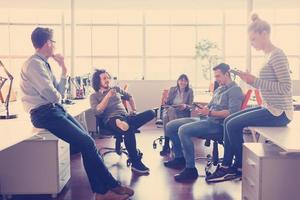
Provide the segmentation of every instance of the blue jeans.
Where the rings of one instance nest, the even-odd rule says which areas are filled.
[[[275,127],[286,126],[290,121],[283,112],[280,116],[275,116],[270,113],[266,108],[260,107],[253,107],[255,108],[250,108],[233,114],[227,117],[224,121],[224,151],[223,166],[231,166],[233,163],[233,157],[235,157],[234,168],[242,168],[242,159],[243,137],[243,128],[250,126],[266,126]]]
[[[56,104],[49,104],[40,107],[31,113],[31,120],[34,126],[38,128],[42,128],[46,129],[59,138],[70,144],[70,147],[74,147],[80,151],[82,155],[83,162],[92,190],[96,193],[105,194],[109,190],[118,186],[119,184],[110,173],[104,164],[102,159],[98,152],[94,141],[76,120],[65,111],[60,105]]]
[[[174,120],[168,123],[166,127],[166,135],[169,137],[173,144],[173,150],[176,158],[183,157],[184,155],[186,162],[186,168],[195,168],[195,160],[194,145],[191,137],[199,137],[204,138],[207,136],[214,134],[223,134],[223,127],[221,124],[205,119],[196,118],[196,117],[194,118],[183,118]]]

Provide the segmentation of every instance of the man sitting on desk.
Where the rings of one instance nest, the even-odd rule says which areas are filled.
[[[223,134],[223,128],[222,123],[227,116],[240,110],[244,96],[240,87],[235,82],[231,80],[230,71],[229,73],[230,67],[226,64],[222,63],[213,68],[216,81],[221,85],[215,90],[211,101],[207,106],[196,108],[195,112],[199,114],[199,117],[189,118],[183,118],[174,120],[168,123],[166,127],[166,135],[168,135],[173,144],[173,150],[175,155],[174,159],[163,163],[166,167],[178,169],[180,168],[184,168],[184,170],[175,176],[175,180],[180,182],[183,181],[195,180],[199,176],[196,167],[195,169],[194,147],[192,139],[194,137],[199,137],[204,138],[207,136],[214,134]],[[200,116],[207,116],[203,119],[200,119]]]
[[[119,182],[112,176],[104,164],[99,154],[94,141],[76,120],[66,112],[64,108],[60,105],[61,97],[64,93],[66,89],[66,80],[67,69],[65,65],[63,56],[58,54],[54,54],[54,48],[53,31],[48,28],[42,28],[38,27],[32,32],[31,39],[34,47],[37,52],[26,61],[21,70],[21,79],[20,84],[22,95],[22,102],[26,111],[30,113],[32,122],[35,127],[46,129],[56,136],[70,144],[71,147],[75,147],[81,151],[83,162],[93,192],[96,193],[96,200],[125,200],[134,194],[132,189],[121,186]],[[52,57],[58,64],[63,72],[59,83],[54,76],[47,60]]]
[[[90,100],[91,106],[96,116],[101,116],[102,120],[103,118],[104,126],[107,128],[114,131],[115,134],[124,135],[124,140],[126,148],[129,154],[130,159],[132,164],[131,169],[136,172],[143,173],[149,173],[149,168],[145,166],[142,162],[137,150],[136,145],[136,141],[135,134],[136,130],[148,122],[152,120],[155,116],[155,112],[152,110],[148,110],[138,114],[136,114],[136,109],[134,100],[132,96],[128,93],[118,87],[110,88],[110,82],[111,76],[104,70],[96,70],[92,78],[92,85],[95,92],[90,96]],[[122,103],[121,96],[125,99],[129,101],[130,106],[132,110],[131,114],[129,114]]]

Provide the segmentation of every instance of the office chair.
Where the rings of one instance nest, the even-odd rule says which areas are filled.
[[[100,114],[100,116],[95,116],[91,110],[93,116],[96,120],[95,127],[96,125],[96,130],[95,130],[97,135],[103,138],[111,137],[115,138],[115,146],[114,148],[110,147],[103,147],[99,149],[98,150],[100,154],[103,158],[107,155],[113,153],[115,153],[121,156],[124,154],[127,158],[127,163],[126,161],[128,168],[131,164],[131,161],[129,157],[129,155],[126,149],[123,145],[124,139],[124,135],[119,135],[114,133],[114,131],[109,129],[105,126],[103,122],[103,119]],[[127,104],[129,100],[130,99],[123,97],[125,96],[121,96],[122,102],[127,112],[128,112],[128,108]],[[143,155],[143,154],[138,148],[138,155],[141,159]],[[129,85],[125,84],[124,88],[125,92],[128,88],[128,86]],[[140,133],[140,130],[135,130],[134,134],[135,133]]]
[[[168,94],[169,90],[168,89],[164,89],[162,93],[161,102],[161,104],[160,108],[153,109],[155,110],[156,116],[158,116],[155,123],[157,127],[158,128],[162,128],[163,126],[163,113],[164,107],[163,107],[166,103],[167,102]],[[161,146],[164,140],[165,140],[165,136],[161,136],[159,137],[154,140],[153,141],[153,149],[156,149],[157,147],[157,141]],[[160,113],[158,115],[158,112],[160,109]]]
[[[207,147],[209,147],[211,146],[211,142],[213,142],[213,146],[212,153],[207,155],[206,157],[196,157],[195,160],[207,160],[207,162],[205,168],[205,172],[206,176],[209,176],[211,174],[210,169],[214,166],[216,166],[224,160],[221,158],[219,158],[219,152],[218,145],[224,145],[223,142],[223,132],[219,132],[221,133],[218,133],[203,137],[196,137],[200,139],[205,139],[205,143],[203,144]]]
[[[100,154],[103,158],[107,155],[113,153],[115,153],[121,156],[124,154],[125,156],[126,154],[127,159],[126,163],[128,167],[131,165],[131,161],[129,157],[129,155],[126,149],[123,145],[124,139],[124,135],[118,135],[114,134],[114,131],[105,127],[104,123],[103,122],[103,118],[100,116],[96,116],[96,133],[101,136],[111,137],[115,138],[115,146],[114,148],[110,147],[102,147],[99,149],[98,150]],[[138,154],[139,158],[142,158],[143,154],[138,148]],[[139,129],[134,132],[136,133],[140,133]]]

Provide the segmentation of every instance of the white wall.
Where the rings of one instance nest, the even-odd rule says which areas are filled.
[[[142,111],[148,109],[160,106],[162,93],[163,89],[168,89],[172,86],[176,86],[176,80],[169,80],[163,81],[155,80],[121,80],[123,81],[118,81],[118,85],[122,87],[127,83],[128,85],[128,92],[132,94],[136,102],[137,107],[138,111]],[[293,95],[296,96],[300,96],[300,80],[294,80],[293,83]]]
[[[293,87],[293,95],[296,96],[300,96],[300,80],[294,80],[292,81]]]
[[[118,81],[118,85],[122,87],[126,84],[128,84],[128,92],[134,97],[138,111],[142,111],[156,107],[159,107],[161,102],[162,91],[176,85],[176,81],[172,80],[163,81],[155,80],[156,81],[148,80],[121,80],[123,81]]]

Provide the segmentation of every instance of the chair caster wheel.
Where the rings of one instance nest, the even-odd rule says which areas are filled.
[[[126,163],[127,165],[128,168],[131,164],[131,162],[129,158]]]
[[[153,143],[153,149],[157,149],[157,144],[155,143]]]
[[[143,154],[138,148],[138,153],[137,154],[139,159],[142,159],[143,155]]]

